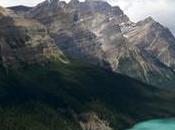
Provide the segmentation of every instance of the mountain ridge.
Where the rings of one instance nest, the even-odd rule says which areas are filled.
[[[73,58],[84,60],[89,63],[98,64],[105,67],[113,69],[116,72],[125,74],[143,81],[149,84],[162,87],[172,88],[174,87],[171,82],[173,82],[175,75],[174,76],[175,56],[175,39],[171,32],[166,28],[159,23],[154,20],[153,18],[149,17],[137,23],[130,21],[128,17],[124,13],[118,6],[112,6],[104,1],[90,1],[80,2],[77,0],[73,0],[68,3],[59,0],[47,1],[47,0],[39,4],[35,7],[24,13],[24,17],[30,17],[31,19],[35,19],[44,25],[49,30],[49,34],[59,48],[63,49],[63,53]],[[132,62],[132,66],[126,68],[125,73],[120,65],[126,64],[123,59],[125,59]],[[153,77],[155,77],[155,81],[151,81]],[[136,70],[136,74],[132,73]],[[65,41],[68,44],[64,44]]]

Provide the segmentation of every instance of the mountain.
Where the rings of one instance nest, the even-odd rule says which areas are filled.
[[[16,14],[11,10],[7,9],[6,9],[0,6],[0,17],[5,16],[11,16]]]
[[[11,65],[9,66],[17,67],[19,63],[29,64],[40,63],[47,63],[50,59],[51,56],[54,59],[60,59],[64,57],[62,51],[58,49],[53,40],[47,34],[47,29],[41,24],[35,20],[33,19],[28,18],[24,18],[15,14],[16,15],[8,16],[4,16],[0,17],[0,51],[1,61],[5,67]]]
[[[150,18],[136,24],[130,21],[126,15],[121,11],[119,7],[111,7],[107,2],[93,1],[89,1],[81,2],[74,0],[67,4],[57,0],[50,0],[42,3],[20,14],[13,9],[0,8],[0,90],[0,129],[5,130],[101,130],[122,130],[130,127],[139,121],[157,118],[167,118],[175,116],[174,93],[173,89],[169,90],[157,88],[146,84],[138,80],[116,73],[118,71],[128,75],[138,72],[138,68],[146,73],[149,69],[146,68],[142,69],[143,65],[149,67],[154,70],[160,70],[164,74],[173,77],[173,67],[164,64],[150,53],[140,50],[144,47],[137,47],[135,43],[142,44],[135,41],[132,45],[131,33],[135,35],[138,28],[145,29],[143,26],[149,21],[154,21]],[[157,81],[156,76],[161,76],[154,72],[152,76]],[[129,73],[125,73],[125,69],[133,69]],[[172,38],[169,32],[168,36],[162,35],[165,37]],[[173,42],[164,42],[164,44],[173,44]],[[142,65],[137,68],[136,63]],[[158,24],[163,30],[165,28]],[[116,63],[122,59],[122,62]],[[121,68],[114,68],[117,66]],[[160,78],[165,81],[163,77]]]
[[[132,22],[124,13],[118,6],[112,6],[104,1],[97,0],[93,1],[91,0],[87,0],[84,2],[80,2],[77,0],[71,0],[68,4],[62,1],[56,0],[51,1],[46,1],[38,5],[27,12],[27,17],[38,20],[41,23],[49,30],[49,34],[51,38],[55,40],[56,45],[67,55],[72,58],[79,59],[87,62],[92,64],[96,64],[106,68],[112,69],[115,72],[123,74],[140,80],[146,83],[156,86],[166,88],[173,88],[174,86],[175,72],[174,74],[175,52],[175,39],[171,32],[165,27],[160,24],[150,17],[144,20],[137,23]]]
[[[155,21],[151,18],[151,17],[137,23],[136,27],[132,27],[134,28],[125,33],[125,36],[130,40],[128,41],[138,47],[147,51],[157,58],[159,61],[167,66],[172,68],[174,70],[174,63],[175,46],[174,48],[175,43],[175,39],[173,35],[169,30],[169,29],[162,26],[162,25]],[[139,38],[139,39],[137,38],[138,36]],[[139,32],[140,34],[137,33]]]
[[[32,9],[32,7],[22,6],[24,5],[20,5],[18,6],[14,6],[7,8],[11,10],[12,10],[19,15],[23,15],[21,16],[25,15],[25,13],[31,9]]]
[[[9,7],[9,9],[14,11],[17,12],[25,12],[30,10],[31,9],[33,8],[31,7],[30,7],[19,5],[20,6],[15,6]]]

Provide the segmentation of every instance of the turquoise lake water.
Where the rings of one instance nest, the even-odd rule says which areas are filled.
[[[129,129],[126,130],[175,130],[175,119],[160,119],[158,120],[151,120],[143,122],[136,124],[133,128]]]

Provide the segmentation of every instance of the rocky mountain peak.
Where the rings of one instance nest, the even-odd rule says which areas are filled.
[[[47,0],[48,3],[57,3],[61,0]]]
[[[38,19],[42,18],[41,19],[45,17],[45,18],[49,16],[50,15],[54,14],[60,11],[61,10],[62,10],[66,3],[63,2],[58,0],[47,0],[39,4],[28,12],[27,12],[29,16],[30,17]]]
[[[80,2],[79,0],[71,0],[68,4],[69,6],[73,8],[77,8],[79,6]]]
[[[85,2],[105,2],[106,4],[106,1],[102,0],[85,0]]]
[[[79,4],[81,2],[78,0],[72,0],[68,3],[71,4]]]
[[[157,23],[154,19],[154,18],[150,16],[151,17],[148,17],[143,20],[138,22],[137,25],[143,25],[150,24]]]
[[[101,0],[86,0],[86,1],[82,3],[86,4],[90,4],[92,6],[100,6],[108,8],[108,9],[112,7],[111,6],[107,1]]]
[[[153,17],[150,16],[144,19],[146,20],[143,20],[147,22],[154,21],[155,21]]]
[[[15,44],[11,41],[16,40],[17,45],[24,43],[27,45],[37,42],[33,38],[38,39],[48,44],[53,45],[50,39],[51,38],[55,42],[57,47],[61,49],[65,54],[71,57],[86,61],[93,64],[98,64],[103,67],[106,66],[114,71],[133,77],[154,85],[161,84],[167,80],[172,80],[171,77],[175,77],[173,70],[175,70],[175,39],[169,30],[156,21],[151,16],[137,23],[133,23],[118,6],[112,6],[105,1],[99,0],[87,0],[84,2],[79,2],[79,0],[72,0],[68,3],[57,0],[47,0],[33,8],[28,12],[32,19],[36,19],[40,23],[42,23],[44,27],[38,25],[30,27],[25,20],[15,22],[15,29],[17,25],[26,25],[21,27],[29,33],[19,33],[22,37],[27,38],[28,42],[20,42],[23,38],[15,39],[16,35],[14,34],[8,34],[8,36],[15,35],[14,39],[9,42],[13,45]],[[46,40],[42,40],[45,28],[47,30],[45,38]],[[21,32],[21,28],[17,27],[17,29]],[[46,36],[51,37],[46,39]],[[41,29],[43,33],[40,34]],[[36,38],[36,31],[38,36]],[[160,80],[161,77],[164,80]]]
[[[96,12],[107,14],[111,11],[111,5],[108,3],[104,1],[96,0],[86,0],[83,4],[87,6],[89,9],[90,10]]]
[[[7,8],[10,9],[16,12],[26,12],[30,10],[31,8],[32,10],[32,7],[22,6],[24,5],[20,5],[18,6],[14,6]]]
[[[38,4],[35,8],[43,7],[46,8],[54,8],[58,6],[60,2],[60,0],[45,0],[45,1]]]
[[[119,6],[115,6],[113,7],[112,8],[112,13],[115,15],[120,15],[124,14],[122,10],[121,10]]]
[[[0,6],[0,17],[7,16],[15,16],[16,15],[12,10],[5,8],[4,8]]]

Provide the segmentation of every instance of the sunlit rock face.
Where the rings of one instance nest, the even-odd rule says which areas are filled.
[[[169,67],[172,67],[174,70],[175,58],[175,39],[171,32],[170,33],[169,29],[164,27],[157,22],[155,21],[151,18],[148,18],[138,23],[137,22],[136,26],[131,29],[127,32],[126,31],[125,35],[129,40],[129,42],[133,45],[131,46],[136,46],[141,49],[143,49],[150,53],[154,56],[160,60],[160,62],[161,62]]]
[[[16,13],[15,15],[14,11],[7,9],[4,8],[0,6],[0,17],[7,16],[16,16]]]
[[[121,73],[138,79],[150,84],[157,86],[169,87],[173,87],[174,80],[175,74],[174,75],[175,59],[175,39],[169,30],[154,20],[150,17],[142,21],[135,23],[129,20],[129,19],[118,6],[112,6],[105,1],[93,0],[86,0],[85,2],[81,2],[77,0],[72,0],[68,3],[62,1],[56,0],[49,0],[51,1],[46,1],[29,10],[24,16],[33,19],[34,19],[40,23],[46,28],[47,32],[47,36],[50,37],[63,52],[70,57],[83,60],[89,63],[95,64],[112,69],[113,71]]]
[[[36,20],[15,15],[11,16],[12,15],[6,15],[2,17],[0,17],[0,49],[1,63],[5,66],[9,65],[14,67],[19,65],[20,64],[27,64],[44,63],[48,62],[50,57],[55,58],[60,58],[58,57],[64,54],[59,50],[54,42],[55,41],[49,37],[46,27],[40,23]]]

